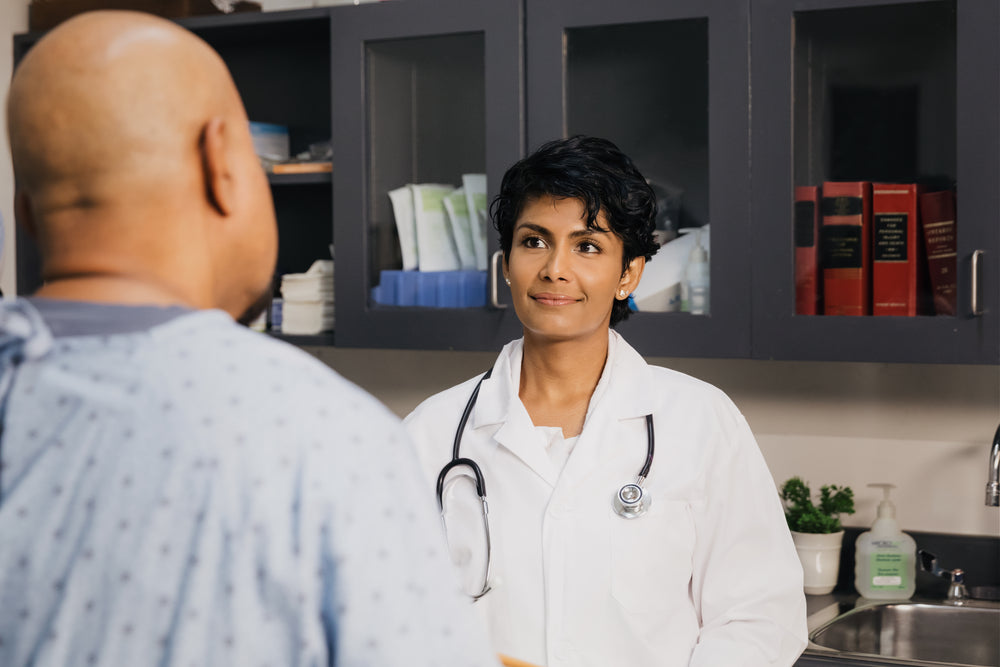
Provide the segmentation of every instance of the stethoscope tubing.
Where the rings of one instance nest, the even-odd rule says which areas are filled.
[[[473,459],[462,457],[460,453],[461,442],[468,420],[477,401],[482,383],[491,376],[492,367],[478,381],[466,404],[457,427],[453,443],[452,458],[441,470],[437,478],[436,493],[439,509],[444,519],[443,501],[444,483],[449,472],[458,467],[468,467],[475,477],[477,493],[481,501],[483,510],[482,514],[487,546],[487,560],[483,587],[479,593],[472,595],[474,600],[478,600],[491,590],[490,577],[492,558],[491,536],[488,519],[488,505],[486,497],[485,478],[479,466]],[[617,513],[625,519],[633,519],[645,513],[649,501],[642,485],[650,471],[655,449],[655,433],[652,414],[647,414],[645,418],[647,430],[647,456],[634,484],[625,484],[618,493],[614,506]],[[637,498],[627,500],[623,495],[628,488],[634,491]]]

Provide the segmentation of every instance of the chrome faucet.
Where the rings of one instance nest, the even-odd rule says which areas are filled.
[[[991,447],[989,458],[989,474],[985,497],[985,506],[1000,506],[1000,427],[999,425]]]

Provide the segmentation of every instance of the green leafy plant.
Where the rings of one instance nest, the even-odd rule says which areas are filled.
[[[781,487],[781,496],[785,503],[785,514],[789,527],[792,531],[804,533],[836,533],[842,529],[840,518],[840,514],[851,514],[855,513],[853,491],[848,486],[826,485],[820,488],[819,505],[813,505],[809,485],[797,476],[789,479]]]

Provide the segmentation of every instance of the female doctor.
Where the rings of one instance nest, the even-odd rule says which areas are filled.
[[[489,372],[427,399],[405,420],[426,472],[437,486],[451,554],[499,653],[548,667],[684,666],[713,667],[792,665],[806,644],[805,608],[801,571],[773,481],[743,415],[720,390],[686,375],[648,364],[612,327],[628,315],[627,299],[657,247],[652,238],[656,199],[630,159],[605,139],[575,137],[548,143],[509,169],[490,211],[505,255],[503,267],[524,336],[506,345]]]

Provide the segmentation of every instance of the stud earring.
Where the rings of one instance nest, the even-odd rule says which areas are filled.
[[[626,295],[626,294],[625,290],[620,290],[619,293],[620,297],[624,298]]]
[[[505,276],[505,281],[508,286],[512,285],[511,284],[510,278]]]

